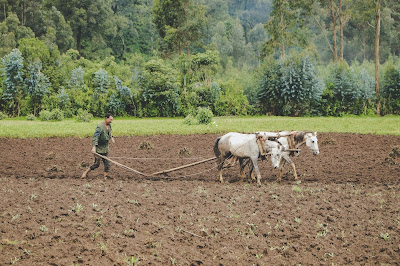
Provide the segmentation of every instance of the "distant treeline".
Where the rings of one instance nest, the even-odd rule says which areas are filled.
[[[68,118],[86,110],[95,116],[102,116],[105,112],[139,117],[195,115],[198,107],[207,107],[216,115],[240,115],[265,114],[299,116],[359,114],[375,114],[378,102],[382,103],[381,114],[400,114],[400,67],[398,58],[400,33],[397,29],[400,22],[400,3],[394,0],[382,1],[362,1],[266,0],[144,0],[132,1],[124,0],[84,1],[38,0],[4,1],[0,2],[0,50],[2,73],[0,81],[0,111],[10,116],[37,114],[43,110],[61,109]],[[375,61],[376,26],[378,10],[380,26],[379,56],[380,92],[376,92]]]

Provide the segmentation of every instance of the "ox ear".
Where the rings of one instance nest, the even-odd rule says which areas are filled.
[[[316,132],[315,130],[314,135],[317,136],[317,131]]]
[[[281,145],[280,144],[280,148],[281,152],[287,151],[286,150],[285,146]]]

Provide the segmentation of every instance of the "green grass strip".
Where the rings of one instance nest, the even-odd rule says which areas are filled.
[[[219,134],[233,131],[238,132],[272,131],[285,130],[306,130],[322,132],[333,132],[371,134],[386,135],[396,135],[400,136],[400,116],[370,117],[361,116],[333,117],[273,117],[260,116],[256,117],[217,117],[213,118],[213,123],[209,125],[187,125],[183,124],[183,118],[123,118],[115,117],[113,124],[113,135],[118,136],[155,135],[166,134],[199,134],[212,133]],[[0,137],[11,138],[31,138],[54,137],[88,137],[93,135],[96,125],[104,120],[102,119],[96,119],[89,123],[79,122],[73,119],[68,119],[56,122],[27,121],[22,118],[10,119],[0,120]]]

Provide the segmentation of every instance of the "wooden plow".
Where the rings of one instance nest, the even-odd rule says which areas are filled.
[[[192,163],[173,168],[157,172],[153,173],[149,175],[141,172],[122,164],[111,159],[105,156],[95,153],[95,155],[107,160],[116,165],[127,170],[146,177],[151,177],[156,175],[163,174],[171,172],[190,167],[207,162],[217,159],[216,157],[209,158],[207,159]]]

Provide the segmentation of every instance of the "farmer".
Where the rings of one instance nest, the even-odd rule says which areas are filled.
[[[105,120],[96,127],[96,130],[92,139],[92,152],[93,154],[97,153],[104,156],[107,156],[109,152],[109,140],[111,139],[112,143],[116,143],[112,135],[112,131],[111,124],[113,120],[113,116],[108,112],[105,116]],[[109,177],[110,162],[107,160],[95,155],[95,160],[93,164],[82,174],[82,178],[85,178],[90,170],[94,170],[100,166],[100,161],[102,160],[104,164],[104,176],[105,178]]]

